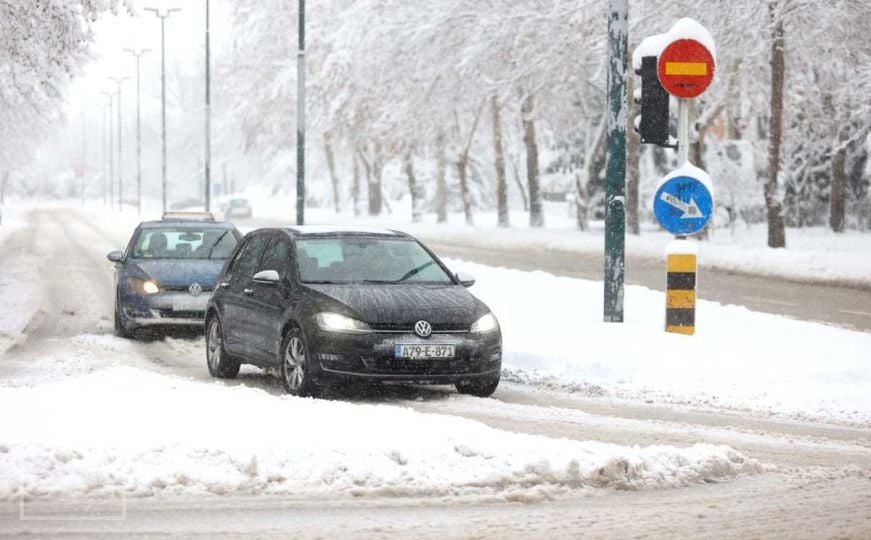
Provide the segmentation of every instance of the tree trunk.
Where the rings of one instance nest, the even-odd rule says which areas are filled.
[[[492,121],[494,152],[494,163],[496,175],[496,189],[498,224],[501,228],[510,226],[510,219],[508,205],[507,183],[502,136],[500,106],[498,101],[498,97],[494,94],[491,98]]]
[[[332,185],[335,212],[339,213],[341,209],[341,205],[339,191],[339,182],[336,174],[333,150],[331,140],[331,136],[329,132],[325,132],[323,137],[324,143],[325,155]]]
[[[830,225],[833,231],[837,233],[842,233],[845,229],[846,183],[846,161],[847,147],[846,142],[848,135],[847,129],[842,128],[839,135],[838,148],[833,158],[832,167],[832,176],[830,200]]]
[[[775,20],[777,7],[775,4],[769,4],[769,16],[772,21],[772,34],[770,63],[771,67],[771,87],[769,133],[769,172],[764,192],[768,223],[768,246],[774,248],[781,248],[786,246],[785,229],[782,213],[782,204],[778,192],[778,176],[780,168],[780,159],[782,139],[785,66],[784,43],[784,27],[781,19]]]
[[[414,171],[412,151],[408,151],[405,155],[405,162],[404,167],[408,182],[409,191],[411,200],[412,222],[416,223],[421,221],[422,218],[419,203],[419,191]]]
[[[436,141],[437,151],[437,174],[436,197],[436,210],[438,223],[447,223],[447,181],[446,177],[447,171],[447,161],[445,147],[445,137],[443,131],[439,130]]]
[[[523,203],[523,207],[524,211],[529,211],[529,203],[527,191],[526,187],[523,185],[518,169],[517,164],[514,158],[511,158],[511,163],[513,175],[514,180],[518,187],[518,190],[521,195]]]
[[[380,215],[382,209],[383,201],[381,186],[381,177],[382,167],[380,155],[380,146],[376,144],[374,150],[374,155],[371,161],[367,160],[363,152],[358,147],[358,154],[364,166],[367,180],[368,212],[369,216],[375,216]]]
[[[534,111],[534,96],[530,93],[524,98],[521,109],[527,158],[527,174],[530,203],[530,227],[543,227],[544,219],[539,179],[538,149],[536,139],[535,122],[533,117]]]
[[[2,174],[2,178],[0,178],[0,205],[3,205],[5,201],[6,187],[7,189],[8,182],[12,172],[8,170],[4,170]]]
[[[697,138],[690,143],[688,149],[690,162],[697,167],[704,170],[705,166],[703,157],[705,149],[705,145],[704,141],[707,129],[707,124],[698,124],[697,131]],[[710,231],[713,226],[713,218],[709,222],[700,232],[695,235],[699,240],[710,240]],[[697,110],[692,100],[689,105],[690,107],[690,126],[698,120]]]
[[[373,158],[372,175],[369,182],[368,188],[369,202],[368,211],[369,215],[374,216],[380,215],[383,207],[383,196],[381,178],[383,169],[380,154],[380,148],[376,143],[375,154]]]
[[[587,231],[589,227],[589,217],[588,198],[586,192],[586,183],[582,181],[580,172],[578,172],[575,177],[576,189],[575,207],[576,215],[576,223],[579,230],[583,232]]]
[[[474,225],[474,219],[471,206],[471,197],[468,189],[467,172],[468,158],[467,154],[464,153],[459,155],[456,165],[458,173],[461,195],[465,219],[465,223],[468,225]]]
[[[640,236],[639,201],[639,182],[640,140],[639,134],[635,132],[634,125],[635,111],[633,94],[634,76],[629,76],[627,89],[628,101],[627,149],[626,164],[626,222],[629,233]]]
[[[360,180],[359,161],[356,153],[352,151],[352,168],[353,180],[351,192],[353,211],[354,216],[359,216],[360,214],[359,202],[360,192]]]

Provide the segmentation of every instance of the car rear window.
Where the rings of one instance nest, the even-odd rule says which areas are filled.
[[[162,228],[141,229],[132,253],[133,258],[152,259],[225,259],[229,257],[237,243],[237,239],[232,229],[186,227],[172,228]]]
[[[451,283],[452,279],[418,242],[407,238],[374,238],[357,236],[303,239],[296,239],[295,244],[301,282],[310,283],[403,283],[407,282],[422,283]]]

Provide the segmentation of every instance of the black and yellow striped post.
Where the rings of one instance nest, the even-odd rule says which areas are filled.
[[[669,252],[667,256],[666,324],[666,332],[693,335],[695,330],[695,314],[697,271],[697,255],[693,253],[675,253]]]

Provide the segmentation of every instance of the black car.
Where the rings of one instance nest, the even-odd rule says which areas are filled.
[[[208,213],[165,213],[163,220],[142,222],[136,229],[126,249],[108,253],[107,258],[115,264],[115,330],[120,337],[131,337],[135,329],[174,326],[201,326],[208,300],[219,273],[241,238],[240,234],[232,224],[214,221]]]
[[[460,393],[489,397],[498,387],[501,369],[501,332],[497,321],[486,305],[465,290],[475,282],[469,275],[453,275],[435,255],[414,238],[401,232],[376,229],[356,230],[305,226],[256,230],[245,236],[219,277],[217,287],[208,304],[205,322],[208,370],[214,377],[235,378],[242,363],[279,369],[287,392],[297,395],[315,395],[327,384],[354,381],[404,381],[427,384],[454,384]]]

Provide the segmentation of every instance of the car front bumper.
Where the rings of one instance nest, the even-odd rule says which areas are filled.
[[[128,325],[132,327],[178,326],[203,326],[206,307],[211,293],[206,291],[196,297],[186,292],[161,292],[155,295],[144,296],[138,295],[129,295],[123,298],[121,307]]]
[[[487,334],[455,333],[432,334],[429,338],[421,338],[412,333],[390,332],[379,332],[355,335],[331,333],[318,330],[309,344],[317,378],[389,381],[404,381],[420,383],[443,384],[486,378],[491,379],[497,378],[501,371],[501,335],[498,331]],[[395,345],[454,345],[455,353],[454,358],[424,359],[395,358]]]

